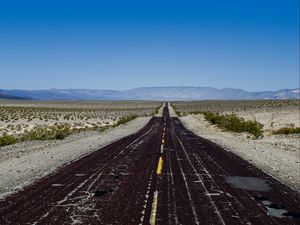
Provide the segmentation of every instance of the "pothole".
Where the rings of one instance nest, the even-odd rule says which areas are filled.
[[[113,189],[110,189],[106,190],[96,190],[94,193],[94,197],[106,197],[111,194],[114,190]]]
[[[292,219],[300,219],[300,213],[292,212],[286,212],[288,213],[283,213],[284,216]]]
[[[268,215],[274,217],[279,218],[296,219],[300,219],[300,213],[293,212],[291,211],[287,211],[283,205],[277,204],[270,201],[269,201],[268,197],[262,196],[255,196],[253,197],[261,202],[261,203],[267,210]]]

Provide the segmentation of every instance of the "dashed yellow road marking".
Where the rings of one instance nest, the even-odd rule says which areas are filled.
[[[157,189],[154,193],[152,206],[150,218],[150,222],[149,220],[150,225],[155,225],[156,223],[157,208],[158,200],[158,193]],[[163,166],[163,162],[162,155],[159,159],[157,169],[157,175],[161,175]],[[165,141],[166,129],[164,126],[163,131],[162,139],[161,150],[161,154],[163,154],[164,143]],[[164,125],[166,125],[165,123]]]
[[[160,157],[158,162],[157,173],[159,175],[161,175],[163,165],[163,161],[162,157]]]
[[[158,191],[155,191],[153,198],[152,208],[150,218],[150,222],[149,220],[150,225],[155,225],[156,223],[157,206],[158,200]]]

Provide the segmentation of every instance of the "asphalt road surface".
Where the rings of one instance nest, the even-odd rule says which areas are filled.
[[[209,141],[197,136],[183,127],[178,118],[171,118],[166,106],[162,117],[153,117],[146,126],[136,133],[108,145],[62,168],[18,192],[0,200],[0,225],[37,224],[94,224],[116,224],[120,225],[149,224],[154,225],[181,224],[185,225],[200,224],[206,225],[215,224],[226,224],[230,225],[247,224],[260,224],[264,225],[273,224],[300,224],[300,194],[240,158]]]

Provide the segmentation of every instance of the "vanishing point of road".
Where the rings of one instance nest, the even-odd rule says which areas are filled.
[[[0,200],[0,225],[7,225],[32,224],[36,225],[55,224],[61,225],[70,224],[96,225],[100,224],[133,225],[159,224],[164,225],[172,224],[194,225],[192,224],[215,225],[223,224],[232,225],[244,224],[251,225],[300,224],[300,194],[232,153],[207,140],[197,136],[183,126],[178,118],[170,117],[167,104],[164,108],[162,117],[153,117],[148,124],[136,133],[114,142],[59,169],[54,173],[41,179],[19,191]]]

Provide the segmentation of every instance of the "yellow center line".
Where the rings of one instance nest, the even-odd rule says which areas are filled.
[[[157,175],[161,175],[163,165],[163,161],[162,157],[160,157],[158,162],[157,171]]]
[[[153,199],[152,208],[150,218],[150,222],[149,220],[150,225],[155,225],[156,223],[157,206],[158,200],[158,191],[155,191]]]
[[[156,190],[154,194],[152,206],[150,218],[150,222],[149,220],[150,225],[155,225],[156,223],[157,208],[158,198],[158,191]],[[157,175],[160,176],[162,172],[163,164],[163,160],[161,155],[158,162],[157,171]],[[163,148],[165,140],[164,141],[166,133],[166,128],[164,127],[163,135],[162,136],[161,153],[162,155],[163,151]]]

